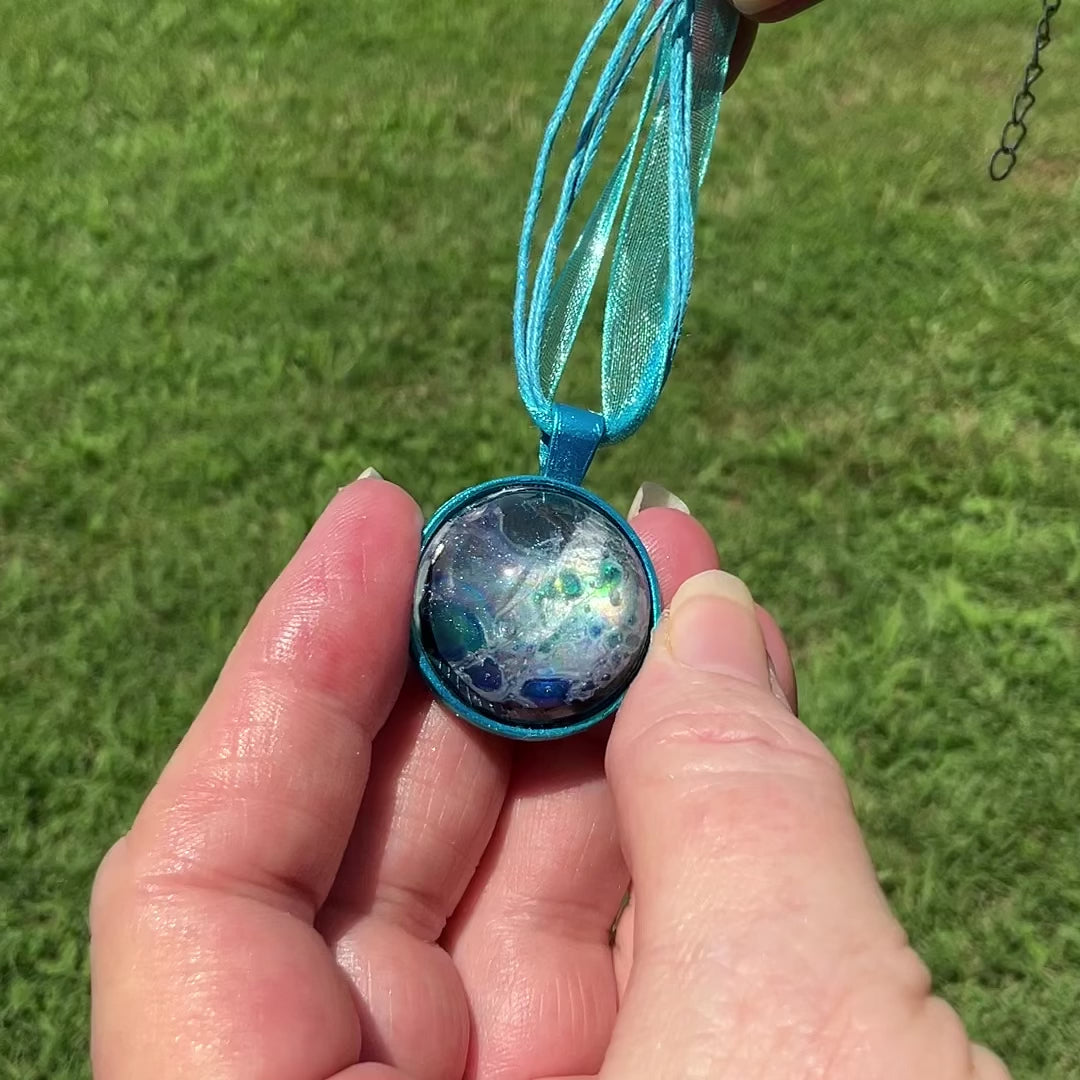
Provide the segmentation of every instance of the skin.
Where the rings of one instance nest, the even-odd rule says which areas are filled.
[[[255,612],[212,693],[131,826],[102,862],[91,899],[92,1057],[97,1080],[533,1080],[598,1076],[606,1080],[911,1080],[1001,1080],[1008,1075],[997,1058],[970,1043],[957,1016],[931,993],[929,977],[880,893],[837,765],[797,717],[794,674],[780,631],[737,579],[719,572],[715,545],[697,522],[677,509],[649,508],[632,519],[658,570],[669,611],[611,730],[553,744],[523,747],[492,738],[450,717],[408,673],[407,630],[422,515],[406,493],[379,479],[360,479],[339,493]],[[814,2],[744,2],[732,80],[748,54],[758,23],[788,17]],[[632,879],[632,893],[612,944],[609,931]]]
[[[124,837],[101,865],[91,901],[94,1072],[98,1080],[454,1080],[600,1076],[606,1080],[829,1078],[837,1080],[1001,1080],[1006,1071],[994,1057],[970,1044],[955,1013],[931,995],[927,973],[887,908],[860,836],[840,772],[822,744],[796,719],[791,663],[778,631],[736,578],[718,571],[714,544],[694,518],[673,508],[644,509],[632,521],[658,568],[668,612],[611,730],[546,745],[518,745],[486,735],[449,716],[408,674],[406,633],[422,515],[407,493],[371,477],[342,489],[258,607],[210,696]],[[632,896],[612,947],[608,932],[632,878]]]
[[[791,17],[816,5],[821,0],[733,0],[733,5],[741,15],[729,63],[728,88],[733,84],[743,69],[756,39],[759,24],[777,22]]]

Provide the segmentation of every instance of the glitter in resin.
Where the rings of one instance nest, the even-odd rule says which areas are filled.
[[[587,502],[561,490],[521,485],[505,488],[466,505],[434,532],[422,555],[414,608],[414,629],[437,674],[462,703],[500,723],[522,727],[560,725],[599,712],[622,693],[640,665],[648,643],[652,602],[648,575],[637,550],[614,522]]]

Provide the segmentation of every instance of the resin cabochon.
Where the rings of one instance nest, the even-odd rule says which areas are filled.
[[[581,493],[554,487],[510,481],[466,500],[434,528],[422,551],[413,608],[413,639],[441,685],[434,688],[486,719],[509,729],[565,728],[605,714],[622,694],[642,663],[652,626],[653,590],[643,554],[618,523]]]

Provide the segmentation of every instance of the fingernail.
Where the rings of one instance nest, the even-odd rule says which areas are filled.
[[[631,897],[631,890],[628,888],[623,897],[618,910],[609,929],[609,947],[614,947],[616,940],[619,925],[629,906]]]
[[[383,479],[382,475],[373,467],[367,467],[357,478],[358,480],[371,479],[371,478],[378,479]]]
[[[820,0],[782,0],[778,3],[774,0],[739,0],[737,7],[745,14],[753,18],[760,23],[768,23],[780,21],[796,15],[820,2]]]
[[[662,486],[651,482],[644,482],[639,488],[631,504],[628,516],[628,520],[644,510],[654,508],[665,508],[674,509],[686,514],[690,514],[690,510],[685,502]]]
[[[667,641],[668,649],[675,660],[689,668],[732,676],[765,688],[770,687],[767,653],[757,620],[753,597],[744,583],[733,575],[718,570],[702,573],[688,580],[677,592],[670,606]]]
[[[772,655],[766,654],[769,686],[773,694],[789,712],[795,713],[795,711],[780,681],[777,670],[771,656]]]

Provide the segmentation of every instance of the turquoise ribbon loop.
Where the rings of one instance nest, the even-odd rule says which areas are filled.
[[[540,463],[543,476],[577,485],[581,484],[604,435],[604,418],[594,412],[563,404],[557,404],[554,409],[552,432],[541,434]]]
[[[531,272],[533,238],[553,145],[568,113],[587,64],[625,0],[609,0],[580,51],[544,135],[524,219],[519,255],[514,317],[515,358],[522,401],[549,442],[558,421],[555,396],[614,233],[604,314],[601,371],[602,430],[600,444],[620,441],[634,432],[653,409],[669,372],[690,291],[693,264],[695,204],[711,152],[738,16],[724,0],[638,0],[624,25],[603,68],[584,117],[556,210],[533,276]],[[559,273],[555,264],[571,211],[593,166],[616,102],[641,58],[655,41],[655,57],[632,135]]]

